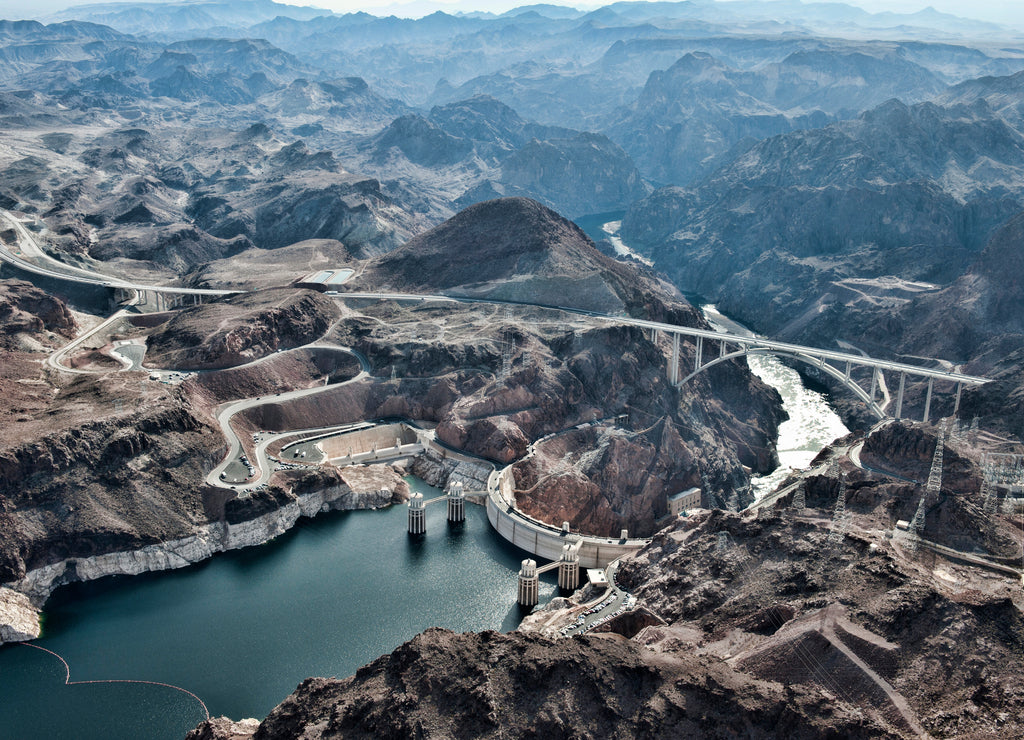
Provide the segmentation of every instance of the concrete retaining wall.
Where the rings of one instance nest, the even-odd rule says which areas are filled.
[[[411,448],[419,443],[415,430],[403,424],[396,423],[372,427],[325,438],[318,442],[318,446],[322,449],[328,459],[332,461],[343,459],[342,464],[354,463],[374,459],[373,451],[382,452],[389,449],[389,456],[395,456],[396,439],[400,441],[402,447],[409,447],[408,455],[422,451],[422,446],[415,450]],[[349,459],[350,452],[353,457]]]

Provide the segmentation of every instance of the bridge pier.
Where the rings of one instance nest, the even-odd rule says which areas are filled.
[[[463,522],[465,519],[465,495],[462,482],[453,482],[449,484],[448,491],[446,495],[447,501],[447,521],[453,523]]]
[[[672,333],[672,356],[669,371],[669,381],[674,386],[679,384],[679,363],[680,341],[680,333]]]
[[[719,343],[719,358],[725,357],[726,352],[726,339],[721,339]]]
[[[696,339],[695,362],[695,372],[699,370],[702,365],[703,343],[703,337],[699,336]]]
[[[425,534],[425,510],[423,497],[421,493],[413,493],[410,497],[408,504],[408,533],[412,535]]]
[[[895,419],[899,420],[902,416],[902,410],[904,395],[906,375],[906,372],[901,372],[895,414],[894,413]]]
[[[539,577],[537,573],[537,566],[535,561],[531,559],[524,559],[521,564],[521,568],[518,575],[518,586],[517,601],[520,606],[529,607],[535,606],[539,601]]]
[[[955,416],[958,412],[961,399],[961,395],[963,387],[963,383],[958,381],[957,385],[953,415]]]
[[[877,388],[879,370],[876,368],[872,368],[872,377],[871,388],[869,396],[869,401],[872,405],[874,403],[874,399]]]
[[[930,407],[934,382],[934,378],[929,377],[928,382],[926,395],[925,408],[923,418],[923,423],[928,423],[930,414]]]

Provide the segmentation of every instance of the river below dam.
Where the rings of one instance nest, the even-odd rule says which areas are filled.
[[[806,386],[798,373],[775,356],[754,354],[746,358],[752,372],[780,392],[789,419],[780,426],[777,444],[780,466],[772,473],[752,478],[751,487],[755,496],[760,497],[772,491],[793,471],[806,468],[820,450],[837,438],[844,436],[850,431],[830,405],[825,395]],[[616,211],[579,217],[575,221],[594,242],[607,241],[618,256],[632,258],[649,265],[649,261],[624,242],[619,234],[625,211]],[[699,306],[713,328],[744,336],[754,336],[754,332],[719,312],[716,306],[705,302],[698,296],[686,296],[694,306]]]
[[[774,472],[752,478],[751,485],[756,498],[771,492],[793,471],[806,468],[817,454],[832,441],[847,434],[849,430],[829,403],[825,395],[805,386],[799,374],[775,356],[754,354],[747,357],[748,366],[754,374],[779,391],[789,419],[780,425],[777,446],[780,465]],[[714,328],[739,335],[754,336],[753,332],[720,313],[713,304],[704,304],[701,310]]]
[[[407,536],[405,505],[374,511],[339,512],[301,520],[293,530],[265,545],[227,553],[187,569],[132,577],[118,577],[60,588],[46,605],[43,637],[33,643],[62,657],[69,664],[71,685],[65,686],[65,667],[57,657],[32,647],[11,644],[0,648],[0,737],[4,740],[179,740],[206,715],[196,699],[176,689],[145,683],[75,683],[111,679],[157,682],[183,688],[201,698],[213,716],[263,717],[307,676],[346,676],[432,625],[458,630],[513,629],[522,617],[515,601],[516,574],[524,553],[493,534],[482,506],[467,505],[465,524],[448,527],[444,505],[427,507],[427,535],[418,541]],[[542,603],[556,592],[553,572],[541,585]],[[440,492],[413,478],[410,485],[429,499]]]

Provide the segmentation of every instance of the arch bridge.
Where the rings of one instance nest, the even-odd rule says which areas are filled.
[[[771,354],[805,363],[834,378],[865,403],[868,409],[879,418],[904,418],[903,410],[907,380],[927,382],[923,421],[929,421],[934,392],[944,391],[955,394],[954,413],[958,410],[963,389],[988,383],[989,379],[957,372],[873,358],[866,355],[817,348],[750,336],[652,321],[563,306],[460,296],[354,291],[338,294],[337,299],[367,298],[380,300],[441,301],[456,303],[475,303],[523,305],[554,309],[581,316],[597,322],[640,327],[651,331],[655,340],[661,332],[671,337],[671,353],[668,366],[668,379],[676,387],[683,385],[710,368],[727,361],[752,354]],[[694,362],[688,373],[680,366],[682,338],[692,339],[695,347]],[[853,376],[853,372],[868,370],[870,378],[868,391]],[[898,386],[894,405],[889,394],[887,376]],[[875,399],[881,389],[882,397]]]
[[[833,378],[849,390],[879,418],[904,418],[903,412],[907,380],[926,382],[923,422],[929,422],[934,392],[944,390],[955,394],[953,414],[958,410],[963,389],[988,383],[989,379],[952,371],[878,359],[865,355],[822,349],[756,337],[642,321],[630,322],[648,326],[655,334],[662,332],[670,335],[672,348],[668,368],[668,380],[676,387],[682,386],[710,368],[733,359],[759,354],[769,354],[802,362]],[[684,337],[692,340],[694,345],[693,364],[685,369],[681,366],[681,344]],[[857,370],[866,372],[857,373],[871,380],[868,390],[853,376]],[[893,404],[888,391],[887,376],[898,389]]]

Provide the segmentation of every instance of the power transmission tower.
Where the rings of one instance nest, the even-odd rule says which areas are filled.
[[[840,542],[845,535],[849,525],[849,518],[846,511],[846,483],[844,477],[840,477],[839,484],[839,490],[831,524],[831,530],[828,537],[828,543],[833,544]]]
[[[933,456],[933,459],[926,487],[926,495],[929,494],[937,495],[941,489],[943,458],[943,452],[945,436],[945,427],[940,427]]]
[[[930,496],[937,496],[941,490],[944,442],[945,438],[945,427],[940,427],[936,440],[936,444],[925,492],[921,497],[917,508],[908,528],[911,538],[908,542],[908,549],[916,551],[920,535],[924,528],[927,502]]]
[[[918,535],[923,531],[925,519],[926,496],[922,496],[914,516],[911,521],[909,529]]]
[[[499,372],[498,380],[503,381],[507,379],[511,372],[512,360],[514,349],[514,341],[511,328],[506,328],[503,334],[501,348],[501,368]]]
[[[998,492],[997,488],[985,478],[983,478],[980,493],[983,501],[982,506],[983,513],[990,515],[996,513],[997,508]]]
[[[950,434],[950,441],[956,443],[962,443],[964,440],[963,427],[959,418],[954,418]]]
[[[837,458],[833,457],[829,462],[827,469],[827,473],[828,477],[835,478],[840,478],[840,470],[838,460]]]

